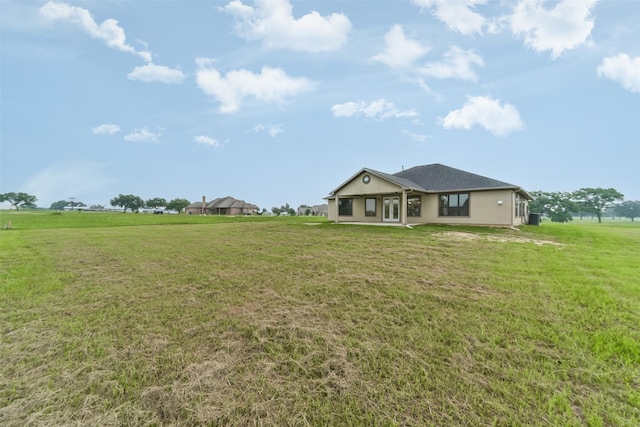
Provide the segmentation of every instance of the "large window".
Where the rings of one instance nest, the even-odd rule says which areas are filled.
[[[440,195],[439,208],[439,216],[469,216],[469,193],[458,193],[456,194],[446,194]]]
[[[340,216],[352,216],[353,214],[353,199],[349,198],[347,198],[341,199],[343,198],[339,199],[339,212],[338,212]]]
[[[414,217],[420,217],[421,215],[421,197],[419,196],[410,196],[412,197],[408,197],[407,204],[407,216]]]
[[[365,201],[365,216],[376,216],[376,198],[366,198]]]

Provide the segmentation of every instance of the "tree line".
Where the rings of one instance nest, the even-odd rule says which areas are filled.
[[[572,221],[574,216],[595,215],[601,223],[602,216],[609,210],[617,216],[629,218],[634,221],[636,217],[640,217],[640,201],[623,201],[624,196],[614,188],[582,188],[572,192],[554,192],[534,191],[530,193],[533,199],[530,203],[530,212],[543,214],[555,222],[563,222]],[[143,208],[164,209],[181,212],[191,203],[188,199],[176,198],[169,201],[163,198],[152,198],[145,201],[141,197],[131,194],[120,194],[109,201],[112,207],[123,208],[123,212],[131,211],[136,212]],[[36,208],[36,196],[21,192],[11,192],[7,193],[0,193],[0,202],[8,202],[18,210],[22,208],[32,209]],[[52,203],[50,209],[61,210],[68,206],[75,208],[86,207],[85,203],[63,200]],[[272,207],[272,212],[277,215],[286,214],[295,215],[296,211],[287,204],[280,207]]]
[[[163,209],[181,212],[192,202],[186,199],[178,198],[168,201],[166,199],[157,197],[149,199],[145,201],[140,197],[132,194],[122,195],[124,194],[120,194],[109,201],[111,206],[123,208],[123,212],[127,212],[127,208],[133,212],[137,212],[143,208],[158,209],[162,208]]]
[[[581,217],[587,215],[595,215],[601,224],[604,213],[610,210],[616,215],[633,220],[640,215],[640,201],[623,201],[624,196],[614,188],[582,188],[572,192],[554,192],[534,191],[530,193],[533,198],[529,205],[531,212],[543,214],[555,222],[565,222],[572,221],[574,215]]]
[[[145,201],[141,197],[130,194],[126,195],[120,194],[109,201],[112,207],[122,208],[124,213],[128,210],[136,212],[143,208],[148,208],[174,210],[181,213],[191,202],[188,199],[178,198],[168,201],[163,198],[152,198]],[[0,193],[0,203],[5,202],[9,202],[16,210],[23,209],[35,209],[37,200],[36,196],[20,192]],[[91,208],[104,208],[101,206],[88,206],[81,201],[67,200],[60,200],[51,204],[50,209],[55,210],[61,210],[69,206],[74,209]]]

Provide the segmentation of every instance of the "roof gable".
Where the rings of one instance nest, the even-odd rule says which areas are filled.
[[[368,168],[363,168],[340,185],[331,192],[331,196],[335,194],[355,180],[358,177],[365,173],[373,175],[381,179],[401,188],[407,188],[416,189],[420,191],[425,191],[413,182],[402,177],[396,176],[382,172]]]

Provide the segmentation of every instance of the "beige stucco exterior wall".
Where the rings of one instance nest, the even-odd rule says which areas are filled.
[[[336,193],[340,197],[345,196],[362,195],[373,194],[378,195],[384,193],[394,193],[400,191],[400,187],[376,176],[365,172],[359,174]],[[367,185],[363,181],[363,175],[370,175],[370,181]]]
[[[513,190],[496,190],[494,191],[486,191],[470,192],[470,196],[469,217],[441,216],[438,215],[439,207],[439,194],[428,194],[422,196],[421,217],[408,217],[409,224],[425,223],[446,224],[486,225],[509,226],[513,224],[514,209],[513,208]],[[497,203],[502,200],[502,204]]]
[[[396,195],[401,196],[401,187],[367,172],[361,172],[339,190],[336,194],[339,198],[353,198],[353,216],[340,216],[337,220],[348,222],[367,222],[376,223],[382,221],[382,195]],[[376,216],[365,216],[365,198],[369,197],[376,198]],[[328,220],[332,221],[336,221],[337,213],[335,198],[328,201]],[[369,175],[370,179],[369,183],[364,184],[363,179],[364,175]]]
[[[382,196],[372,195],[371,196],[353,197],[353,216],[339,216],[339,222],[362,222],[377,223],[382,222]],[[365,216],[365,199],[370,197],[376,199],[376,216]],[[336,221],[337,210],[334,198],[328,201],[328,221]]]
[[[438,224],[454,224],[508,226],[521,224],[526,221],[526,216],[515,217],[515,193],[511,190],[497,190],[493,191],[470,192],[470,217],[439,216],[439,194],[421,194],[421,217],[407,217],[408,224],[419,224],[423,223]],[[382,195],[360,196],[353,196],[353,216],[339,216],[339,222],[382,222]],[[376,197],[376,217],[365,216],[365,197]],[[331,222],[336,220],[337,211],[334,198],[328,202],[328,218]],[[401,205],[401,210],[407,207]],[[497,203],[502,200],[502,204]]]

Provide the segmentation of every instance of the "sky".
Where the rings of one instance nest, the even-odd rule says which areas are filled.
[[[523,187],[527,191],[571,191],[586,187],[616,188],[628,201],[640,199],[640,0],[400,0],[302,1],[276,0],[188,1],[22,1],[0,0],[0,119],[0,192],[26,192],[36,196],[39,208],[64,199],[106,205],[119,194],[133,194],[145,198],[185,198],[192,202],[230,196],[264,207],[322,204],[330,192],[364,167],[390,173],[420,165],[439,163]]]

